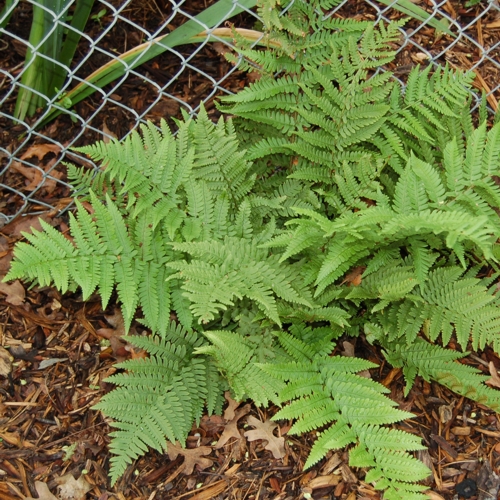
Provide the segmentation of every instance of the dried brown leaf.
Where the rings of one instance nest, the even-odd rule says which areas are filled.
[[[204,415],[201,419],[200,423],[200,427],[205,433],[205,435],[212,438],[221,431],[224,427],[226,423],[222,416],[218,415]]]
[[[58,486],[60,500],[84,500],[88,491],[92,490],[92,486],[88,483],[83,474],[76,481],[72,474],[68,473],[63,476],[56,479]]]
[[[41,231],[42,229],[40,222],[40,219],[52,225],[54,225],[51,217],[46,214],[39,216],[38,215],[22,217],[17,218],[2,228],[2,233],[15,238],[20,238],[23,232],[28,232],[30,235],[34,229]]]
[[[440,406],[438,410],[440,418],[441,423],[445,424],[449,422],[453,417],[453,409],[455,405],[454,401],[448,405],[444,405]]]
[[[12,361],[13,359],[9,352],[4,348],[0,346],[0,376],[7,377],[12,371]]]
[[[274,458],[278,459],[285,457],[284,437],[277,437],[272,433],[278,426],[276,423],[269,420],[263,422],[250,415],[247,419],[248,424],[255,428],[254,430],[246,431],[244,434],[248,441],[252,441],[260,439],[267,442],[265,448],[273,453]]]
[[[341,285],[345,283],[347,283],[349,287],[350,286],[359,286],[362,282],[362,275],[366,268],[366,266],[356,266],[352,271],[345,275],[344,279],[341,283]]]
[[[237,426],[238,424],[238,420],[250,412],[251,407],[248,403],[245,406],[236,411],[233,419],[227,423],[221,436],[215,446],[216,449],[220,449],[232,438],[239,440],[241,439],[241,436]]]
[[[50,172],[50,176],[58,179],[62,178],[62,173],[55,171],[50,171],[57,160],[55,157],[46,162],[44,167],[34,165],[28,166],[24,165],[20,162],[13,162],[11,168],[25,176],[29,182],[25,188],[26,190],[31,191],[35,190],[44,181],[44,188],[49,195],[54,191],[57,185],[55,180],[43,175]],[[40,162],[44,159],[47,154],[52,153],[56,154],[60,153],[60,147],[54,144],[37,144],[30,147],[20,158],[20,160],[25,160],[36,156]]]
[[[213,462],[211,459],[203,457],[212,453],[212,448],[208,446],[202,446],[192,449],[182,448],[178,442],[174,444],[169,442],[168,444],[167,451],[170,460],[175,460],[180,453],[184,458],[184,463],[181,465],[183,474],[189,475],[193,473],[195,465],[198,465],[199,469],[203,470],[211,466]]]
[[[0,276],[0,294],[4,294],[8,296],[4,299],[8,303],[16,306],[23,305],[25,297],[25,292],[24,288],[19,280],[15,280],[14,282],[10,283],[6,283],[2,282],[3,276]]]
[[[95,331],[97,335],[106,339],[109,340],[114,356],[118,362],[124,361],[130,357],[130,351],[126,343],[122,340],[122,336],[126,335],[123,316],[121,312],[118,308],[115,307],[114,314],[105,316],[107,322],[115,328],[101,328]]]
[[[37,144],[28,148],[28,150],[20,157],[21,161],[34,156],[41,160],[49,153],[59,154],[60,150],[60,146],[53,144]]]
[[[491,360],[488,365],[491,378],[485,381],[485,383],[493,387],[500,388],[500,377],[493,362]]]
[[[355,355],[355,348],[353,342],[343,341],[342,345],[343,345],[344,350],[340,353],[344,356],[349,357],[354,357]]]
[[[112,139],[116,139],[118,138],[116,134],[109,129],[106,122],[106,119],[103,119],[103,123],[102,127],[103,135],[104,133],[103,141],[105,144],[109,143]]]
[[[11,165],[11,169],[23,175],[30,182],[26,184],[25,190],[32,191],[43,181],[43,172],[39,167],[35,166],[23,166],[20,162],[14,161]]]
[[[241,402],[238,402],[233,399],[229,391],[226,391],[224,395],[225,398],[228,402],[228,406],[225,410],[223,416],[226,421],[232,421],[235,416],[235,409],[239,406]]]
[[[0,235],[0,275],[6,275],[11,266],[12,254],[9,244],[6,238]],[[0,230],[3,222],[0,217]]]
[[[349,357],[354,357],[355,355],[355,348],[353,343],[344,340],[343,344],[344,350],[340,353],[344,356]],[[370,374],[369,370],[364,370],[360,372],[359,371],[358,375],[365,378],[371,378],[371,374]]]
[[[30,498],[26,497],[25,500],[58,500],[57,497],[52,494],[49,489],[46,483],[39,481],[35,481],[35,488],[38,494],[38,499]]]

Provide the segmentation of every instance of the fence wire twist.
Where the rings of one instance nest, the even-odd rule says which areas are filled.
[[[57,29],[72,29],[64,17],[33,1],[7,0],[0,24],[0,229],[19,215],[35,214],[50,211],[54,215],[69,204],[70,189],[64,178],[64,161],[89,165],[89,160],[71,151],[72,147],[90,143],[99,139],[121,138],[146,120],[159,121],[160,117],[179,115],[180,108],[193,115],[202,102],[210,109],[214,96],[236,91],[244,80],[237,68],[224,61],[223,52],[231,49],[229,42],[221,40],[215,44],[208,43],[208,36],[201,43],[168,50],[161,56],[135,68],[126,63],[123,75],[102,89],[95,85],[95,94],[70,109],[65,109],[64,117],[39,128],[57,98],[48,99],[43,93],[37,93],[48,106],[32,118],[15,118],[15,102],[21,88],[26,87],[21,81],[29,66],[24,62],[26,50],[37,53],[44,41]],[[415,64],[445,64],[475,71],[477,76],[475,85],[486,94],[490,111],[496,111],[500,90],[500,7],[497,0],[485,2],[467,9],[464,2],[420,0],[415,2],[431,15],[425,22],[410,21],[402,30],[402,40],[393,72],[404,85],[404,77]],[[71,66],[65,66],[67,76],[60,92],[67,92],[83,81],[90,72],[138,44],[150,41],[189,20],[194,19],[193,2],[188,0],[156,0],[146,3],[141,0],[96,0],[93,7]],[[389,22],[396,14],[393,7],[397,0],[388,6],[369,0],[344,0],[329,15]],[[35,47],[28,39],[35,5],[41,7],[53,21],[46,35]],[[236,26],[251,27],[260,20],[253,11],[233,0],[226,18],[237,8],[242,8],[243,14],[231,20]],[[432,19],[446,20],[456,37],[437,33],[429,25]],[[199,32],[210,29],[205,23],[199,23]],[[65,0],[69,9],[76,0]]]

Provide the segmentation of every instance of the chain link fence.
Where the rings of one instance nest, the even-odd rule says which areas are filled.
[[[122,138],[144,121],[181,116],[181,109],[192,115],[203,101],[207,109],[214,111],[213,100],[216,96],[236,91],[247,81],[242,72],[224,59],[224,51],[231,50],[230,43],[221,39],[215,43],[209,42],[208,36],[199,43],[169,48],[160,55],[134,68],[132,64],[123,61],[124,74],[102,88],[96,85],[94,94],[77,103],[58,101],[65,113],[44,125],[49,112],[48,106],[21,120],[16,110],[16,100],[21,89],[29,87],[22,78],[27,70],[27,53],[36,52],[47,38],[35,46],[31,41],[30,26],[39,9],[50,22],[47,37],[59,28],[70,32],[71,13],[76,14],[75,0],[65,0],[67,9],[63,14],[50,11],[40,0],[6,0],[0,26],[0,229],[20,215],[31,215],[49,212],[54,216],[70,204],[70,187],[65,181],[65,161],[93,167],[88,159],[71,151],[72,147],[91,143],[99,139]],[[497,1],[483,1],[471,6],[464,1],[411,0],[431,14],[424,23],[412,20],[404,26],[396,60],[390,68],[404,85],[405,75],[417,64],[445,64],[475,71],[477,88],[486,94],[490,112],[496,112],[500,95],[500,7]],[[132,48],[151,41],[190,20],[212,3],[202,0],[95,0],[70,65],[58,97],[71,90],[96,70]],[[370,0],[345,0],[328,14],[333,16],[387,22],[405,16],[393,8],[397,1],[389,5]],[[237,27],[258,29],[259,18],[249,7],[233,0],[225,16]],[[433,18],[447,23],[455,36],[439,33],[429,25]],[[55,104],[56,96],[50,99],[38,91],[39,98],[45,105]],[[196,20],[198,33],[213,27]],[[214,27],[225,26],[223,19]]]

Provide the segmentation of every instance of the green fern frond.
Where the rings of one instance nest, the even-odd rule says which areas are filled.
[[[407,384],[405,390],[406,395],[411,388],[416,374],[421,375],[426,381],[434,380],[444,385],[455,392],[486,405],[496,411],[500,411],[500,392],[484,384],[490,377],[482,374],[478,369],[457,362],[458,359],[462,358],[468,354],[448,350],[436,345],[431,344],[421,339],[417,339],[411,347],[394,344],[387,350],[386,357],[393,366],[402,367]]]
[[[401,476],[405,470],[411,471],[420,480],[429,473],[425,466],[406,452],[423,448],[416,437],[380,426],[407,418],[409,414],[394,408],[395,404],[384,395],[389,390],[369,379],[360,377],[353,372],[373,367],[371,363],[354,358],[330,357],[327,352],[320,354],[292,334],[280,332],[277,338],[293,360],[286,363],[269,363],[261,366],[266,373],[289,382],[280,394],[281,400],[292,400],[275,415],[274,419],[297,419],[289,433],[307,432],[330,423],[329,428],[321,433],[312,448],[305,466],[310,467],[324,457],[329,450],[342,448],[347,445],[360,443],[354,450],[364,449],[363,460],[355,450],[352,460],[354,466],[372,467],[373,483],[378,481],[378,471],[383,470],[384,478],[402,482],[408,479]],[[391,458],[390,454],[401,458],[398,467]],[[303,336],[300,329],[295,328],[296,335]],[[387,455],[382,454],[384,450],[389,450]]]
[[[185,295],[191,302],[191,309],[200,322],[207,322],[214,319],[216,313],[244,297],[248,297],[255,302],[265,315],[280,325],[281,321],[277,313],[275,295],[287,301],[309,306],[310,302],[299,294],[293,285],[294,279],[289,271],[280,268],[278,258],[274,256],[269,256],[267,251],[257,248],[255,242],[239,238],[225,238],[224,241],[207,243],[171,243],[175,250],[185,252],[194,257],[189,263],[185,261],[169,262],[167,266],[179,272],[171,277],[184,281],[182,287],[185,291]],[[213,293],[214,288],[218,293]]]
[[[269,401],[278,402],[278,394],[283,387],[283,383],[277,378],[271,377],[261,369],[255,355],[255,347],[251,341],[234,332],[222,331],[209,331],[204,333],[212,345],[198,348],[194,351],[198,354],[206,354],[213,357],[218,368],[225,376],[237,400],[241,400],[250,397],[258,405],[267,405]]]
[[[166,449],[167,440],[184,442],[193,422],[199,419],[206,401],[209,412],[221,407],[224,385],[208,358],[201,356],[193,357],[196,348],[200,348],[203,343],[203,338],[195,332],[189,331],[171,322],[164,338],[131,336],[126,339],[137,347],[144,349],[150,354],[149,358],[125,361],[117,366],[127,371],[110,376],[107,380],[117,385],[117,389],[103,397],[94,408],[101,410],[114,419],[113,426],[119,429],[112,433],[113,438],[111,450],[115,455],[111,460],[111,475],[113,484],[124,471],[126,466],[150,447],[162,451]]]

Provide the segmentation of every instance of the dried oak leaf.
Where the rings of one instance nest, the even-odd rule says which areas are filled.
[[[208,455],[212,452],[212,448],[208,446],[202,446],[192,449],[182,448],[178,442],[174,444],[169,442],[168,444],[167,451],[170,460],[175,460],[179,454],[184,456],[184,463],[181,465],[183,474],[189,475],[193,473],[194,466],[198,464],[199,469],[203,470],[211,466],[213,462],[211,459],[203,457],[204,455]]]
[[[224,420],[222,416],[218,415],[204,415],[200,421],[200,427],[204,432],[206,436],[212,438],[221,431],[224,427],[226,422]]]
[[[236,411],[233,419],[227,423],[222,434],[220,438],[214,447],[218,449],[222,448],[231,438],[236,438],[234,439],[241,440],[241,436],[237,426],[238,424],[238,420],[242,418],[245,415],[249,413],[251,408],[250,404],[246,404],[245,406]]]
[[[17,161],[12,163],[11,168],[25,176],[28,182],[25,189],[31,191],[35,190],[43,182],[45,189],[49,195],[54,191],[57,185],[55,179],[63,178],[61,173],[51,169],[55,163],[57,158],[55,157],[48,161],[43,169],[34,165],[26,166]],[[48,153],[53,153],[56,155],[60,152],[61,148],[54,144],[37,144],[30,147],[20,158],[21,161],[36,156],[40,163]],[[50,172],[52,178],[43,176]]]
[[[229,391],[226,391],[224,394],[225,399],[228,401],[228,406],[225,410],[223,416],[226,421],[230,421],[234,419],[235,415],[235,409],[239,406],[241,402],[238,402],[234,400],[231,396]]]
[[[25,497],[25,500],[58,500],[57,497],[52,494],[49,489],[46,483],[39,481],[35,481],[35,488],[38,494],[38,499],[30,498]]]
[[[72,474],[68,473],[63,476],[56,479],[58,486],[60,500],[84,500],[88,491],[92,490],[92,486],[86,480],[84,475],[81,475],[79,479],[76,481]]]
[[[10,284],[2,282],[3,276],[0,276],[0,294],[4,294],[8,296],[5,299],[6,302],[13,305],[18,306],[23,304],[25,299],[25,292],[24,288],[19,280],[16,280]]]
[[[1,347],[0,348],[0,376],[6,377],[10,376],[9,375],[12,371],[12,362],[13,358],[10,354],[5,348]]]
[[[486,384],[493,387],[500,388],[500,377],[497,370],[496,369],[494,364],[491,360],[488,366],[489,366],[489,371],[491,375],[491,378],[485,381]]]
[[[273,432],[278,426],[276,423],[269,420],[263,422],[250,415],[247,419],[248,424],[255,428],[254,430],[246,431],[244,434],[248,441],[252,441],[260,439],[268,442],[267,443],[264,448],[272,452],[273,456],[277,459],[285,457],[284,437],[276,437]]]

